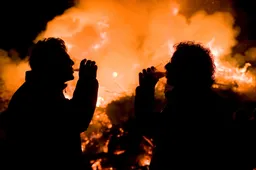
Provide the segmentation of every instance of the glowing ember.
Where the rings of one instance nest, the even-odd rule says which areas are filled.
[[[142,166],[146,166],[150,165],[151,159],[151,157],[149,156],[145,156],[141,158],[139,162],[140,165]]]
[[[92,169],[95,170],[102,170],[101,163],[100,165],[101,159],[99,159],[95,161],[92,165]]]
[[[97,107],[101,106],[101,105],[104,101],[104,99],[102,97],[98,96],[97,104],[96,105]]]

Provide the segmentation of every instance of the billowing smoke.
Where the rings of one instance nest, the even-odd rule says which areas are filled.
[[[154,65],[159,69],[163,69],[164,64],[169,60],[172,53],[172,46],[177,42],[190,40],[202,43],[210,48],[215,56],[217,68],[216,79],[223,84],[229,84],[236,80],[243,91],[249,88],[254,80],[252,76],[241,72],[237,66],[243,67],[245,63],[243,59],[238,60],[231,57],[232,48],[237,44],[236,37],[239,33],[239,29],[234,27],[234,19],[230,13],[218,12],[210,15],[203,11],[199,11],[195,13],[189,18],[179,13],[179,6],[178,2],[170,1],[119,1],[115,0],[109,1],[97,1],[81,1],[74,7],[68,10],[62,15],[57,17],[48,23],[46,31],[39,36],[37,40],[46,37],[54,36],[63,38],[66,42],[73,59],[79,62],[83,57],[95,59],[99,66],[99,79],[103,90],[117,94],[132,91],[137,83],[137,74],[142,68]],[[104,94],[101,92],[100,94],[104,99],[111,94]],[[244,64],[239,62],[243,60]]]
[[[29,68],[28,64],[25,59],[23,62],[19,57],[17,52],[13,50],[10,50],[9,52],[0,49],[0,76],[1,74],[0,81],[0,112],[4,110],[6,107],[8,103],[8,101],[25,79],[24,77],[25,75],[25,71],[30,69]]]
[[[173,50],[172,46],[177,42],[190,40],[202,43],[210,48],[215,57],[217,68],[216,78],[218,82],[225,84],[231,84],[235,81],[239,86],[241,91],[246,91],[254,86],[255,79],[252,71],[247,71],[246,67],[251,67],[246,61],[254,61],[256,50],[252,49],[246,53],[246,57],[242,55],[231,56],[232,49],[237,43],[236,38],[239,33],[239,29],[234,27],[234,18],[230,13],[224,12],[217,12],[210,15],[203,11],[198,11],[188,18],[184,15],[179,13],[180,6],[179,2],[168,0],[160,1],[150,0],[146,1],[126,0],[96,0],[92,1],[80,1],[73,7],[67,10],[63,15],[55,17],[52,21],[48,22],[46,30],[39,35],[35,41],[48,37],[59,37],[65,40],[72,58],[73,58],[78,66],[79,62],[84,58],[92,59],[97,61],[99,67],[98,76],[100,84],[99,101],[99,105],[108,102],[114,98],[121,95],[133,92],[138,82],[137,74],[142,68],[154,65],[161,71],[165,63],[170,60]],[[7,91],[12,92],[24,81],[24,73],[28,68],[25,63],[17,64],[10,59],[4,58],[4,62],[1,62],[1,78],[5,85],[0,87]],[[69,83],[68,95],[72,95],[73,86],[75,81]],[[4,93],[1,93],[1,98],[10,97]]]

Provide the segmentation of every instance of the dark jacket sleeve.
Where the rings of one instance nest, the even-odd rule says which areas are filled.
[[[99,85],[97,79],[90,79],[85,80],[79,79],[77,83],[76,88],[74,92],[73,97],[71,100],[72,105],[72,109],[75,113],[77,122],[79,127],[80,132],[86,131],[88,127],[92,118],[96,107],[98,91],[98,87]]]
[[[136,89],[135,102],[135,110],[136,124],[138,131],[144,135],[151,137],[154,137],[154,133],[156,126],[158,114],[154,112],[154,106],[155,100],[154,95],[155,91],[152,87],[152,89],[149,89],[138,86]]]

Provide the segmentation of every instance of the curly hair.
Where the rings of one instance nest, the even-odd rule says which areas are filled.
[[[186,41],[188,42],[182,42],[174,45],[174,46],[176,50],[173,55],[171,61],[171,71],[172,79],[171,81],[174,86],[183,85],[185,84],[188,85],[206,86],[211,86],[214,82],[214,77],[215,67],[210,49],[206,48],[202,45],[191,41]]]
[[[51,38],[46,38],[37,42],[33,47],[30,53],[29,64],[32,70],[43,69],[41,68],[46,66],[44,65],[49,65],[58,63],[60,55],[56,55],[59,54],[66,53],[67,49],[65,43],[62,39],[50,37]]]

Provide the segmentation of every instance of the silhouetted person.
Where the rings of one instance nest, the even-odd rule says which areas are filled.
[[[71,100],[66,99],[63,94],[63,90],[68,86],[64,83],[74,79],[72,67],[74,63],[67,52],[65,44],[63,40],[56,38],[48,38],[37,42],[31,52],[29,63],[32,71],[26,71],[26,79],[24,84],[16,91],[11,100],[7,111],[8,117],[8,126],[7,137],[9,144],[10,162],[10,166],[20,169],[79,169],[81,158],[81,148],[80,133],[86,130],[92,118],[96,105],[98,89],[98,82],[96,78],[97,66],[94,61],[83,59],[80,65],[79,78],[73,96]]]
[[[137,122],[138,129],[142,133],[152,137],[156,145],[150,167],[150,170],[157,170],[168,169],[177,170],[198,169],[202,170],[209,169],[226,169],[231,165],[225,160],[232,159],[226,156],[230,149],[226,146],[230,139],[226,132],[230,124],[232,116],[224,100],[214,93],[211,87],[214,82],[214,64],[209,49],[205,48],[199,44],[191,42],[183,42],[175,46],[176,50],[171,58],[171,62],[166,64],[166,72],[167,84],[172,87],[170,91],[166,92],[167,105],[161,113],[153,113],[155,86],[159,79],[156,75],[154,66],[143,70],[139,75],[139,85],[136,90],[135,103],[135,110],[138,123]]]

